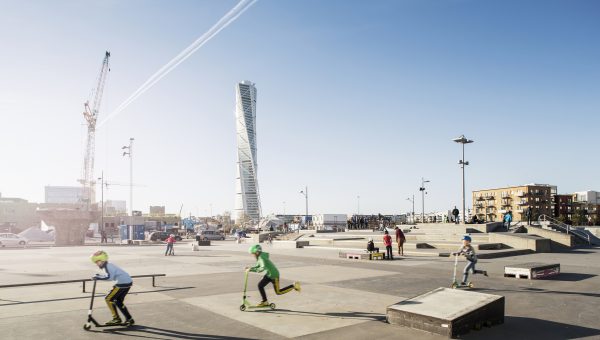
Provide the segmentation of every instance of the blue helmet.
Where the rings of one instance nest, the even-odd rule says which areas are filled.
[[[462,240],[465,240],[471,242],[472,240],[470,236],[466,235],[464,236],[463,236]]]

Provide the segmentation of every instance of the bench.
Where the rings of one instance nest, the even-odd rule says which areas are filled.
[[[60,281],[54,281],[40,282],[28,283],[14,284],[0,285],[0,288],[8,288],[21,287],[41,285],[64,284],[69,283],[73,283],[82,282],[83,286],[83,293],[87,292],[86,291],[86,282],[92,281],[91,277],[86,279],[66,280]],[[146,274],[144,275],[134,275],[130,277],[135,278],[141,278],[152,277],[152,287],[155,287],[155,277],[165,277],[167,274]]]

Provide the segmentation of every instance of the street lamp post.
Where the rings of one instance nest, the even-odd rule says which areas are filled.
[[[462,159],[458,161],[458,164],[461,165],[462,173],[462,223],[466,223],[465,214],[465,165],[469,165],[469,161],[465,161],[465,144],[473,143],[474,141],[466,138],[463,134],[460,137],[453,139],[454,142],[462,144]]]
[[[308,223],[308,189],[306,185],[304,191],[301,191],[299,192],[305,196],[305,227]]]
[[[283,201],[283,214],[285,217],[286,213],[286,203],[287,202]]]
[[[103,235],[105,235],[104,216],[104,200],[103,195],[104,183],[103,170],[101,173],[101,177],[97,179],[100,180],[101,180],[101,225],[100,229],[101,235],[101,244],[103,241]]]
[[[414,215],[415,217],[414,208],[414,204],[415,202],[414,195],[412,195],[412,199],[410,198],[408,198],[406,199],[412,203],[412,218],[411,222],[414,223]]]
[[[122,150],[129,150],[123,152],[123,156],[129,155],[130,165],[130,224],[131,228],[130,233],[134,232],[133,231],[132,229],[133,223],[133,151],[133,144],[134,138],[130,138],[129,140],[129,144],[128,146],[124,146],[123,145]],[[131,234],[130,237],[132,236]]]
[[[431,182],[428,180],[424,180],[426,179],[422,178],[422,184],[420,188],[418,189],[421,191],[422,195],[422,221],[420,222],[425,223],[424,214],[424,209],[425,211],[424,204],[424,197],[426,188],[425,187],[425,183]]]
[[[357,215],[360,215],[360,197],[358,194],[357,199]]]

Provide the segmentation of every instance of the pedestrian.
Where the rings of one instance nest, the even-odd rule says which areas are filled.
[[[108,262],[108,255],[104,250],[100,250],[91,255],[91,261],[97,265],[100,269],[104,270],[106,274],[97,274],[91,279],[96,280],[111,280],[116,282],[110,292],[106,295],[105,300],[108,307],[112,315],[112,320],[105,323],[106,326],[123,325],[131,326],[135,323],[132,317],[124,303],[125,298],[133,284],[132,279],[128,273],[114,264]],[[117,307],[119,309],[125,318],[125,322],[122,321],[117,311]]]
[[[458,217],[459,215],[459,211],[456,206],[455,206],[453,210],[452,209],[452,214],[454,218],[454,223],[457,224],[459,223]]]
[[[392,240],[387,230],[385,230],[383,238],[383,241],[386,248],[386,255],[388,260],[393,260],[392,244]]]
[[[533,215],[532,208],[531,206],[528,206],[525,213],[527,220],[527,225],[531,225],[532,215]]]
[[[403,232],[400,228],[396,226],[395,230],[396,232],[396,241],[398,245],[398,254],[401,256],[403,256],[403,244],[405,243],[406,239],[406,238]]]
[[[488,276],[487,271],[481,270],[476,270],[475,266],[477,262],[477,257],[474,249],[471,244],[471,236],[466,235],[462,238],[463,244],[460,249],[456,252],[451,254],[457,256],[464,255],[467,261],[467,265],[465,267],[463,271],[463,276],[462,280],[461,285],[466,285],[468,279],[469,271],[472,271],[473,274],[482,274],[487,277]]]
[[[166,239],[167,247],[165,252],[165,256],[170,255],[175,255],[174,252],[174,243],[176,242],[174,234],[170,234],[170,236]]]
[[[107,243],[107,237],[106,232],[103,228],[100,233],[101,237],[101,243]]]
[[[367,245],[367,251],[370,252],[374,252],[379,253],[379,248],[377,247],[375,247],[374,243],[373,238],[369,238]]]
[[[510,227],[512,219],[512,212],[510,211],[504,215],[504,222],[507,230],[511,228]]]
[[[262,307],[270,305],[268,301],[264,287],[270,283],[272,283],[276,294],[279,295],[285,294],[293,290],[300,292],[301,290],[300,282],[295,282],[292,284],[280,289],[280,276],[277,268],[269,258],[269,254],[262,251],[262,247],[259,245],[254,245],[249,248],[249,253],[253,254],[257,261],[256,265],[252,267],[247,267],[244,269],[248,272],[255,272],[259,273],[264,271],[265,275],[258,284],[258,288],[262,298],[261,303],[257,306]]]

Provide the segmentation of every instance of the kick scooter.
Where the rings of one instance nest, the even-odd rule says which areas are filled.
[[[269,308],[273,310],[277,307],[274,303],[270,303],[269,305],[265,306],[252,305],[247,299],[247,291],[248,273],[249,273],[246,269],[245,274],[244,288],[243,295],[243,301],[242,305],[239,306],[240,311],[245,311],[248,309],[260,309]]]
[[[456,275],[457,273],[457,267],[459,254],[455,254],[454,270],[453,279],[451,286],[452,289],[461,288],[473,288],[473,286],[472,282],[469,282],[465,284],[463,284],[457,281]]]
[[[110,325],[106,325],[98,323],[93,317],[92,312],[94,300],[97,281],[98,280],[93,280],[93,286],[91,298],[90,305],[88,312],[88,319],[86,323],[84,324],[83,329],[87,331],[89,331],[93,325],[98,328],[107,327],[124,326],[129,327],[133,325],[132,323],[125,323]]]

